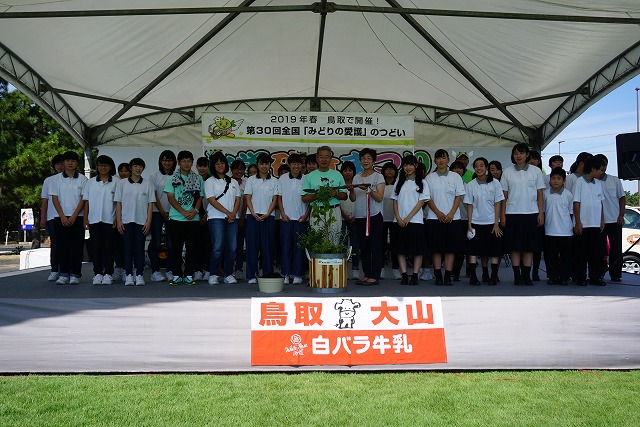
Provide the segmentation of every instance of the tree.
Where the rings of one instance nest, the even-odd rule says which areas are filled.
[[[6,81],[0,80],[0,154],[0,223],[3,233],[7,230],[14,231],[19,230],[19,216],[21,208],[33,208],[35,217],[39,219],[40,195],[43,180],[52,174],[51,161],[54,155],[70,150],[78,152],[82,159],[82,150],[66,131],[42,109],[26,96],[8,85]]]
[[[637,193],[631,194],[631,192],[629,191],[625,191],[626,203],[627,206],[640,206],[640,195]]]

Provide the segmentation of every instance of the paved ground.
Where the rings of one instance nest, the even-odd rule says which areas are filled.
[[[0,273],[14,272],[19,270],[20,260],[20,255],[0,255]]]

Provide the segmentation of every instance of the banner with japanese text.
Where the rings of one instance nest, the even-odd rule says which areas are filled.
[[[401,297],[301,298],[278,297],[274,298],[252,298],[251,309],[251,365],[366,365],[447,363],[442,305],[440,297]]]
[[[330,145],[385,146],[393,147],[414,146],[414,120],[412,116],[401,115],[360,113],[300,112],[219,112],[217,113],[203,113],[202,118],[202,140],[205,151],[218,148],[231,147],[275,147],[279,148],[296,147],[308,147],[320,145]]]

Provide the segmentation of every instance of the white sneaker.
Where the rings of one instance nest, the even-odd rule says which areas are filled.
[[[393,269],[392,272],[392,276],[394,280],[400,280],[402,279],[402,275],[399,269]]]
[[[217,285],[219,284],[218,277],[217,275],[210,275],[209,279],[208,280],[208,284],[211,285]]]
[[[151,281],[154,282],[161,282],[165,280],[165,276],[159,271],[156,271],[152,273],[151,277]]]
[[[69,279],[69,284],[72,285],[79,285],[80,282],[78,277],[72,276]]]
[[[385,268],[381,268],[380,275],[380,279],[385,279]]]
[[[136,276],[135,285],[138,286],[145,286],[145,281],[143,276],[142,275],[138,275]]]
[[[302,284],[303,280],[302,277],[294,276],[293,280],[293,284],[296,285]]]
[[[102,285],[111,285],[113,282],[112,276],[108,274],[105,274],[102,279]]]
[[[60,276],[59,277],[59,272],[51,272],[48,277],[47,280],[50,281],[57,281]]]
[[[433,276],[430,269],[429,268],[425,268],[419,278],[421,279],[419,280],[428,281],[433,280]]]
[[[210,277],[210,271],[209,273],[208,271],[204,273],[203,277],[203,281],[208,281]]]
[[[351,279],[360,279],[360,274],[359,270],[352,269],[351,272]]]
[[[115,268],[114,270],[114,274],[112,275],[112,279],[116,281],[121,280],[123,280],[125,276],[124,271],[122,268]]]
[[[237,279],[232,275],[230,275],[224,278],[224,283],[229,284],[233,284],[237,283]]]
[[[251,279],[248,282],[248,284],[257,284],[257,279],[255,278]]]
[[[124,286],[135,286],[134,278],[133,275],[129,274],[130,275],[126,275],[125,280]]]
[[[100,285],[102,284],[103,276],[102,274],[98,274],[94,275],[92,284],[95,285]]]
[[[202,281],[203,279],[203,273],[199,271],[196,271],[194,274],[193,279],[196,281]]]
[[[61,276],[57,279],[56,284],[59,285],[65,285],[69,284],[69,277],[65,276]]]
[[[172,281],[175,277],[173,273],[171,271],[167,271],[166,274],[166,278],[168,281]]]

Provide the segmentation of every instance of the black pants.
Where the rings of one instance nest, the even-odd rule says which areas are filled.
[[[93,224],[89,224],[89,229],[91,241],[93,260],[93,268],[94,274],[106,274],[113,275],[114,269],[114,262],[113,239],[114,237],[113,224],[109,223],[100,222]]]
[[[544,257],[547,270],[547,277],[552,280],[557,280],[568,281],[572,271],[572,236],[545,236],[544,241]]]
[[[84,235],[83,216],[78,216],[72,225],[68,227],[63,226],[60,217],[54,219],[56,236],[59,248],[58,257],[59,255],[59,271],[61,276],[70,276],[81,277],[81,269],[84,256]]]
[[[383,225],[383,218],[381,213],[370,218],[370,231],[369,236],[366,236],[366,218],[356,218],[356,227],[358,235],[358,240],[360,252],[360,259],[365,277],[376,279],[380,279],[380,272],[383,265],[383,258],[381,241],[381,237]]]
[[[603,253],[606,253],[606,239],[608,236],[610,245],[609,254],[609,276],[613,279],[620,279],[622,272],[622,226],[616,223],[606,223],[603,232],[601,235],[602,239],[601,247]]]
[[[171,255],[173,266],[172,273],[177,277],[193,276],[195,265],[199,225],[199,221],[184,221],[170,220],[169,231],[172,243],[171,250]],[[184,245],[186,248],[186,253],[184,263],[184,271],[182,267],[182,251]]]
[[[399,269],[398,258],[393,241],[394,237],[394,231],[393,222],[383,222],[383,227],[382,238],[381,242],[383,246],[382,245],[383,257],[383,261],[387,251],[389,250],[392,269]]]
[[[590,281],[598,281],[600,278],[602,256],[601,245],[601,233],[599,227],[590,227],[588,228],[583,228],[581,236],[576,236],[575,257],[575,281],[579,283],[584,282],[586,278],[586,271],[588,266],[589,277]]]

